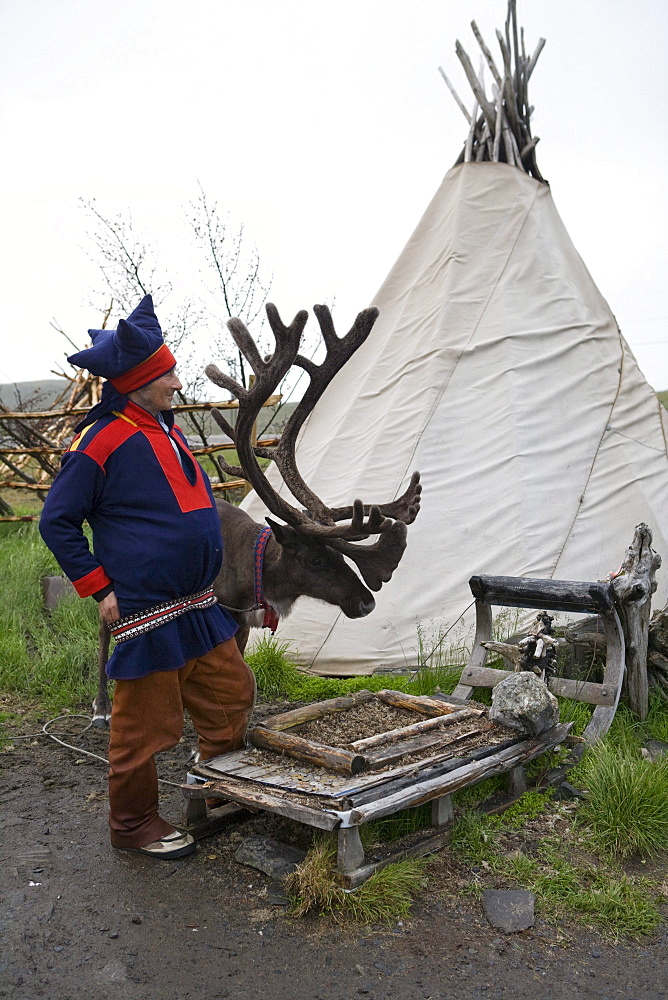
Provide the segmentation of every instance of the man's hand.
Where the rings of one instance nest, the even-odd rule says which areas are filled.
[[[98,603],[100,616],[108,625],[121,617],[119,608],[116,597],[115,592],[112,591]]]

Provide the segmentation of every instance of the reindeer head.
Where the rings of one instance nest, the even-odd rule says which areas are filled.
[[[336,334],[329,309],[321,304],[314,307],[326,349],[325,360],[319,365],[297,353],[308,314],[302,310],[286,328],[274,305],[267,304],[267,315],[276,343],[275,352],[263,360],[245,325],[238,318],[227,321],[230,333],[256,375],[248,390],[213,365],[206,366],[206,374],[217,385],[231,392],[240,403],[235,428],[213,407],[212,414],[217,423],[235,442],[241,465],[231,466],[219,459],[223,471],[247,479],[271,513],[286,523],[287,528],[268,521],[281,544],[295,544],[296,535],[305,544],[300,557],[315,575],[318,571],[318,561],[344,563],[342,556],[353,561],[369,590],[377,591],[390,579],[402,556],[406,545],[407,525],[415,519],[419,510],[421,489],[418,472],[414,472],[404,494],[384,505],[367,505],[356,499],[351,506],[330,508],[307,486],[296,467],[295,444],[301,427],[334,376],[368,337],[378,315],[377,308],[369,308],[359,313],[350,331],[342,339]],[[262,406],[294,364],[309,375],[310,385],[289,419],[277,448],[264,448],[254,445],[253,427]],[[340,605],[348,617],[362,617],[373,609],[375,601],[350,568],[346,566],[350,576],[341,575],[342,586],[350,590],[330,602]],[[291,493],[303,509],[291,505],[273,489],[258,463],[257,458],[273,459]],[[358,544],[373,535],[379,536],[375,543],[367,545]]]

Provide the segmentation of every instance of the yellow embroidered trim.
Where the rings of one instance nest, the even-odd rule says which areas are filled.
[[[124,420],[133,426],[138,428],[138,424],[129,418],[119,411],[112,411],[114,415]]]
[[[99,421],[95,421],[84,428],[73,440],[68,450],[71,452],[77,451],[84,438],[95,424]]]

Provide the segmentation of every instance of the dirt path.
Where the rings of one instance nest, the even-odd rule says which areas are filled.
[[[668,996],[668,936],[665,928],[648,942],[613,944],[578,928],[557,929],[539,920],[531,931],[507,937],[490,928],[477,901],[448,894],[449,861],[446,849],[430,867],[430,882],[408,921],[393,926],[343,930],[320,919],[294,920],[272,901],[268,878],[233,861],[233,854],[244,835],[262,832],[297,844],[302,831],[280,820],[257,815],[200,844],[197,854],[176,862],[158,862],[114,851],[107,845],[105,765],[42,738],[17,742],[15,750],[3,754],[0,866],[3,921],[0,950],[0,997],[58,1000],[187,1000],[255,1000],[260,997],[289,1000],[384,1000],[565,998],[655,1000]],[[180,782],[185,772],[191,744],[188,740],[160,760],[160,775]],[[164,785],[163,814],[174,823],[180,819],[181,792]],[[107,736],[90,730],[80,745],[104,754]]]

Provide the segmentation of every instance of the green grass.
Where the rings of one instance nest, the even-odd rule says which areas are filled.
[[[655,761],[647,760],[628,747],[605,741],[596,745],[585,758],[582,775],[585,786],[589,794],[581,813],[581,820],[590,827],[592,839],[609,856],[621,858],[637,855],[641,857],[654,856],[665,850],[668,843],[668,756]]]
[[[660,920],[657,891],[644,879],[632,879],[614,866],[601,863],[594,865],[588,860],[572,860],[572,852],[565,852],[563,842],[555,838],[545,838],[539,843],[536,857],[527,864],[510,864],[506,871],[508,877],[514,877],[518,884],[534,892],[544,913],[558,920],[568,913],[585,924],[593,924],[610,933],[635,937],[650,933],[656,928]]]
[[[314,701],[337,697],[365,689],[375,691],[387,688],[409,692],[418,695],[434,693],[437,689],[446,694],[451,692],[458,682],[463,664],[451,665],[443,664],[436,669],[425,668],[419,669],[414,676],[387,674],[346,678],[336,678],[320,677],[303,673],[297,667],[291,657],[290,644],[263,635],[246,653],[246,660],[256,676],[259,694],[268,699],[284,698],[297,701]]]
[[[45,575],[58,575],[60,570],[41,540],[35,524],[0,524],[0,689],[21,698],[40,702],[49,712],[73,708],[90,699],[96,686],[98,613],[96,603],[91,599],[83,601],[75,596],[66,600],[50,616],[42,610],[40,578]]]
[[[408,915],[413,898],[423,885],[426,859],[410,859],[389,865],[373,875],[354,891],[345,891],[337,881],[334,866],[336,855],[336,840],[333,836],[321,835],[315,841],[305,860],[286,881],[285,885],[291,899],[293,915],[300,916],[312,912],[341,921],[354,921],[367,924],[386,923]]]
[[[594,865],[581,851],[582,846],[577,840],[549,837],[539,840],[532,856],[519,851],[503,854],[503,834],[512,824],[519,828],[523,825],[519,812],[514,818],[502,815],[486,816],[467,811],[455,822],[450,848],[467,865],[490,874],[495,884],[527,889],[535,894],[538,913],[554,922],[561,923],[568,918],[611,934],[637,938],[655,931],[661,919],[660,898],[657,886],[646,878],[633,878],[620,870],[611,859],[605,859]],[[472,879],[468,892],[477,896],[485,886],[480,880]],[[548,799],[542,808],[550,807]]]

